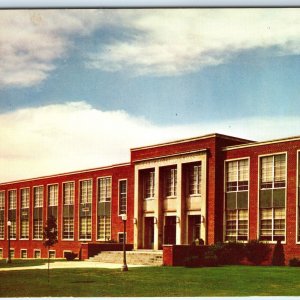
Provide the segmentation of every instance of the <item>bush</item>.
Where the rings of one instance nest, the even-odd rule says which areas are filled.
[[[207,252],[204,256],[203,260],[202,261],[202,265],[204,266],[211,267],[215,267],[219,265],[218,262],[218,257],[212,252],[214,251],[207,251]]]
[[[278,240],[274,248],[272,260],[272,265],[275,266],[284,266],[285,264],[285,256],[283,246],[281,243],[281,240]]]
[[[184,264],[185,262],[185,267],[199,267],[203,264],[202,263],[199,257],[197,256],[189,256],[185,259]]]
[[[300,267],[300,260],[298,258],[294,258],[289,261],[289,266],[294,267]]]
[[[245,247],[245,253],[248,260],[256,265],[259,265],[268,258],[268,256],[271,250],[268,244],[264,243],[261,242],[256,240],[251,240]]]
[[[65,252],[65,254],[64,255],[67,261],[73,261],[78,255],[78,254],[71,252]]]

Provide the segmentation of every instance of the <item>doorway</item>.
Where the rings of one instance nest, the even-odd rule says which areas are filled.
[[[154,249],[154,217],[145,217],[145,222],[144,239],[144,248],[147,249]]]
[[[201,237],[201,216],[199,215],[189,215],[188,218],[188,243],[190,244],[196,241],[196,240],[200,241]]]
[[[176,216],[166,216],[165,218],[164,235],[164,244],[176,244]]]

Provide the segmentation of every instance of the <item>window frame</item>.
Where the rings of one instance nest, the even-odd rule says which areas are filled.
[[[76,197],[76,182],[73,180],[69,180],[71,181],[66,181],[62,182],[62,196],[61,194],[62,199],[61,204],[62,211],[61,216],[61,240],[68,241],[74,241],[75,239],[75,215]],[[65,220],[64,213],[64,207],[66,206],[73,206],[73,238],[64,238],[64,218]],[[64,200],[64,188],[66,184],[71,184],[69,183],[73,183],[73,204],[65,204]],[[68,219],[71,219],[69,216]]]
[[[275,152],[262,154],[257,156],[258,162],[257,167],[258,165],[257,184],[257,202],[257,221],[258,219],[257,226],[257,240],[270,244],[276,244],[277,242],[274,238],[273,232],[274,230],[274,208],[272,205],[272,240],[260,240],[260,230],[261,226],[260,215],[260,191],[263,190],[272,190],[281,189],[284,187],[276,187],[275,188],[273,183],[271,188],[267,188],[261,189],[261,159],[265,157],[271,156],[275,157],[276,155],[280,155],[284,154],[285,156],[285,188],[284,186],[285,192],[285,205],[284,209],[285,213],[285,223],[284,240],[281,240],[281,244],[286,244],[287,242],[287,194],[288,178],[287,174],[288,170],[288,152],[286,151],[281,151],[279,152]],[[275,165],[273,165],[273,177],[274,173]],[[274,158],[273,160],[273,164],[275,162]],[[272,182],[274,183],[274,178]]]
[[[4,190],[0,190],[0,194],[3,194],[3,208],[1,205],[0,210],[1,211],[3,211],[3,239],[0,235],[0,240],[4,240],[5,238],[5,231],[6,233],[5,226],[6,228],[5,224],[7,223],[5,221],[6,217],[5,219],[6,207],[6,191]]]
[[[127,216],[128,202],[128,178],[123,178],[118,180],[118,216],[120,217],[123,213],[120,212],[120,206],[121,196],[120,183],[123,181],[127,182],[126,183],[126,203],[125,201],[126,205],[125,213]]]

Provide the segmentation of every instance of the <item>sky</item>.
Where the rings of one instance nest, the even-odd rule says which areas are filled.
[[[43,10],[0,10],[0,182],[10,181],[126,162],[130,161],[130,148],[203,135],[216,132],[257,141],[300,135],[300,8],[206,9],[93,9],[73,10],[69,9]]]

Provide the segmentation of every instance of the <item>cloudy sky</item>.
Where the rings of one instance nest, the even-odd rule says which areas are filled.
[[[261,140],[300,135],[300,9],[202,9],[56,10],[0,10],[0,182],[107,165],[129,161],[129,148],[216,132],[257,140]]]

